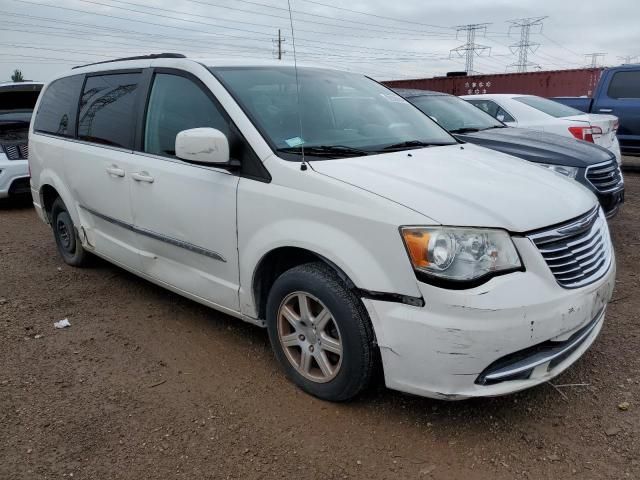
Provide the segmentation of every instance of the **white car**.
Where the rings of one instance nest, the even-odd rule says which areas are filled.
[[[619,123],[617,117],[612,115],[596,114],[588,114],[573,108],[545,98],[531,95],[509,94],[481,94],[479,95],[465,95],[461,97],[509,126],[539,130],[564,136],[569,136],[581,140],[594,143],[611,151],[616,157],[618,164],[622,163],[619,142],[616,136]]]
[[[273,349],[286,374],[305,391],[327,400],[345,400],[359,393],[381,367],[388,388],[444,399],[506,394],[550,380],[576,361],[598,336],[615,281],[615,257],[606,221],[594,195],[576,182],[524,161],[458,141],[398,95],[363,75],[283,63],[187,59],[172,53],[83,66],[53,80],[43,91],[30,132],[32,195],[38,215],[51,225],[59,253],[67,264],[82,266],[92,253],[180,294],[248,322],[267,327]]]
[[[33,110],[43,83],[37,82],[5,82],[0,84],[0,198],[30,193],[28,163],[28,130]]]

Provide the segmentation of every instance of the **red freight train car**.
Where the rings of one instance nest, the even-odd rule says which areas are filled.
[[[398,88],[409,88],[438,91],[456,95],[491,93],[512,93],[531,94],[545,97],[566,96],[591,96],[600,77],[603,68],[585,68],[575,69],[518,73],[493,74],[466,76],[439,77],[423,79],[395,80],[382,82],[387,86]]]

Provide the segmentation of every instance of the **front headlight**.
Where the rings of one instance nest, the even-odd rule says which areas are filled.
[[[415,271],[444,280],[456,282],[468,282],[499,273],[523,269],[520,258],[508,233],[504,230],[454,227],[401,227],[401,235]]]
[[[557,173],[561,174],[570,178],[575,179],[578,172],[578,167],[574,167],[561,165],[549,164],[539,163],[535,163],[538,165],[549,169]]]

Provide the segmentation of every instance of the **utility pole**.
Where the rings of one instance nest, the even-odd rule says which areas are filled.
[[[598,59],[601,58],[604,60],[606,53],[598,52],[595,52],[591,53],[585,54],[585,58],[590,59],[590,63],[586,66],[592,68],[597,68],[598,66]]]
[[[518,73],[522,73],[527,71],[528,67],[534,67],[538,65],[529,61],[528,58],[529,53],[534,53],[540,45],[539,43],[531,42],[530,37],[532,27],[540,27],[536,34],[542,31],[543,20],[548,17],[544,16],[540,17],[533,17],[510,20],[509,34],[511,34],[512,29],[516,28],[520,30],[520,41],[514,44],[509,47],[513,54],[518,54],[518,61],[507,67],[515,67]]]
[[[282,37],[280,28],[279,30],[278,28],[278,37],[277,39],[273,39],[272,41],[274,45],[274,55],[278,60],[282,60],[282,57],[285,52],[282,47],[283,44],[286,40]]]
[[[454,53],[461,57],[465,56],[466,60],[465,70],[470,75],[474,73],[474,60],[475,56],[480,56],[485,52],[490,55],[491,47],[475,43],[476,32],[481,32],[485,34],[488,23],[483,23],[481,24],[472,24],[462,25],[455,27],[457,32],[457,39],[460,32],[466,32],[466,43],[456,48],[450,50],[450,59]]]
[[[638,59],[639,55],[627,55],[625,56],[618,56],[617,58],[622,61],[620,62],[623,64],[629,64],[636,63],[636,59]]]

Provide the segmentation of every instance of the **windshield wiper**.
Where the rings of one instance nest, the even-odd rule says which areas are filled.
[[[362,156],[369,155],[373,152],[346,146],[338,145],[317,145],[313,146],[304,146],[304,153],[313,156],[341,157]],[[287,153],[298,154],[302,154],[303,146],[295,146],[297,147],[278,148],[277,151]]]
[[[383,150],[387,151],[390,150],[400,150],[414,148],[449,145],[448,143],[433,143],[425,142],[417,140],[410,140],[408,141],[400,142],[383,147],[382,151]]]
[[[466,128],[461,128],[450,130],[449,129],[449,133],[455,134],[474,133],[481,131],[481,130],[482,129],[478,128],[464,127]]]

